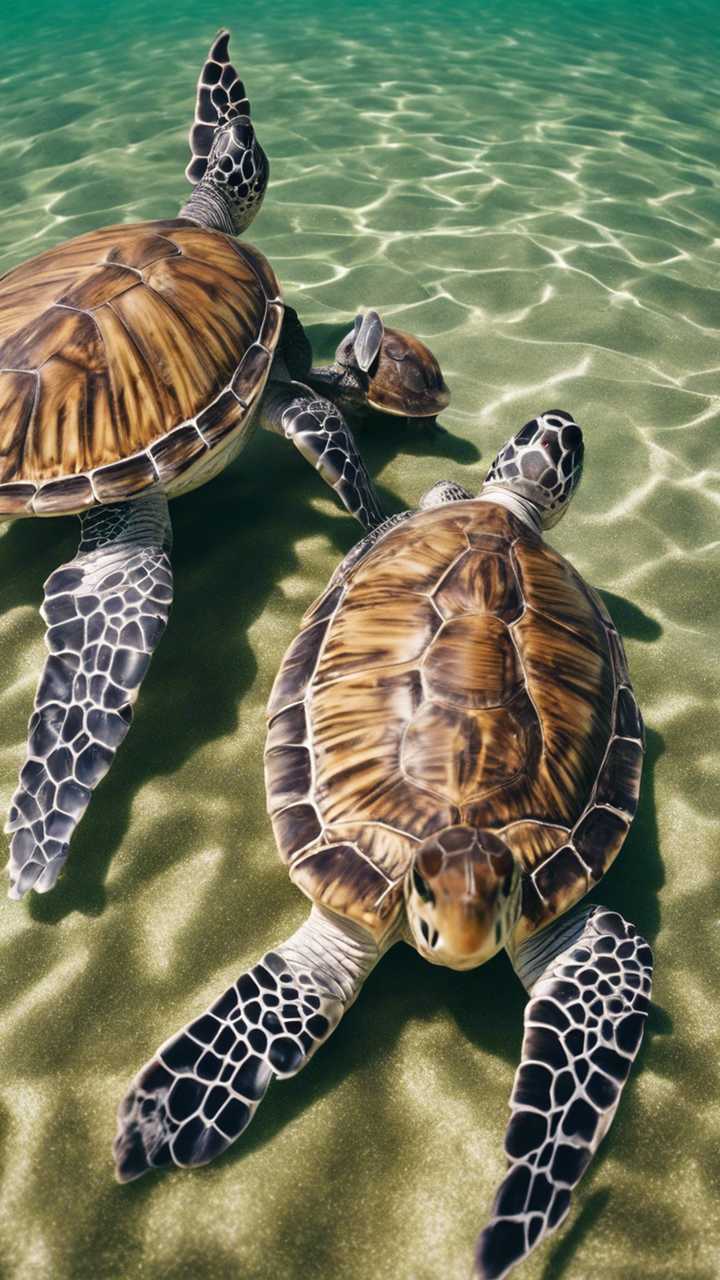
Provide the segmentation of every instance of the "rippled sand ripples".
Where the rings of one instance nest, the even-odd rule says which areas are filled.
[[[162,15],[135,1],[114,14],[69,2],[61,10],[37,3],[4,20],[0,68],[0,270],[101,223],[169,215],[184,197],[185,139],[199,59],[215,26],[228,23],[272,169],[271,189],[251,237],[270,257],[325,359],[358,306],[371,305],[432,343],[454,391],[445,436],[429,442],[396,423],[366,422],[361,441],[390,507],[407,506],[441,475],[478,486],[497,444],[540,408],[569,407],[587,431],[587,474],[571,513],[551,539],[605,595],[623,634],[650,734],[641,814],[600,895],[654,937],[657,1005],[646,1049],[611,1136],[561,1236],[523,1269],[528,1279],[709,1280],[720,1271],[718,1205],[718,729],[720,326],[720,204],[716,19],[712,5],[443,5],[215,4],[201,12],[184,0]],[[273,1089],[239,1153],[202,1172],[117,1189],[109,1163],[114,1109],[129,1078],[154,1047],[305,912],[274,855],[262,797],[263,708],[276,667],[302,613],[355,533],[280,441],[256,438],[241,461],[211,486],[174,505],[177,601],[128,742],[81,827],[65,879],[48,899],[0,906],[2,1076],[0,1271],[9,1277],[182,1280],[465,1276],[472,1244],[502,1167],[501,1138],[520,1037],[521,993],[502,959],[471,976],[433,972],[403,948],[387,959],[328,1047],[297,1081]],[[12,794],[43,645],[37,608],[43,579],[75,546],[71,522],[29,522],[0,531],[0,802]]]

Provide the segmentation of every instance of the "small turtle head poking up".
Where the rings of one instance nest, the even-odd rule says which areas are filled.
[[[452,826],[429,838],[418,848],[407,875],[405,885],[406,910],[414,944],[422,956],[431,962],[455,969],[472,969],[491,958],[507,941],[518,919],[520,904],[520,872],[508,846],[494,834],[467,826]]]
[[[437,359],[429,348],[418,338],[401,330],[386,327],[379,314],[372,310],[356,316],[352,328],[339,343],[332,367],[312,369],[312,384],[327,386],[333,397],[349,411],[371,409],[379,413],[407,419],[409,423],[435,425],[435,416],[446,408],[450,400],[450,394]]]

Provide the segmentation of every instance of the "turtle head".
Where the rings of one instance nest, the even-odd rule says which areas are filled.
[[[197,87],[195,117],[189,136],[191,159],[186,169],[186,177],[196,188],[180,214],[207,227],[237,235],[241,234],[254,218],[262,204],[269,176],[269,163],[253,129],[250,105],[244,86],[229,58],[229,31],[221,30],[217,35],[202,69]]]
[[[504,491],[531,505],[543,528],[548,528],[557,523],[564,513],[581,478],[584,449],[582,432],[569,413],[559,410],[553,410],[541,414],[521,428],[502,448],[495,457],[486,476],[482,493],[487,496]]]
[[[383,413],[410,419],[434,421],[435,416],[448,406],[450,394],[435,356],[426,345],[413,335],[385,326],[378,312],[371,310],[356,316],[351,330],[343,337],[336,350],[332,374],[337,398],[351,408],[371,408]]]
[[[405,880],[406,911],[415,946],[423,957],[434,963],[457,969],[474,968],[489,959],[505,944],[517,921],[520,901],[520,871],[508,846],[493,833],[462,825],[450,826],[422,843],[415,854]]]

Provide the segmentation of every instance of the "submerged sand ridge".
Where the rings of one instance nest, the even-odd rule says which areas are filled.
[[[401,509],[442,476],[478,487],[498,444],[540,408],[568,407],[586,432],[587,472],[569,515],[549,538],[602,592],[624,639],[650,738],[640,814],[621,856],[596,896],[647,931],[656,950],[655,1014],[613,1130],[560,1235],[523,1267],[528,1280],[590,1280],[598,1276],[709,1280],[719,1272],[717,1016],[718,792],[718,416],[720,405],[717,37],[709,6],[490,6],[480,15],[434,2],[402,14],[392,7],[300,4],[197,10],[182,1],[168,18],[131,4],[119,25],[100,13],[36,6],[29,26],[7,19],[0,103],[0,270],[99,224],[172,215],[185,195],[185,141],[199,61],[215,26],[228,23],[272,171],[268,196],[250,237],[271,261],[325,359],[359,306],[372,306],[432,344],[454,393],[445,436],[429,442],[400,423],[367,422],[357,433],[390,509]],[[0,902],[1,1083],[0,1248],[8,1277],[307,1278],[463,1277],[503,1165],[502,1138],[521,1035],[522,992],[504,957],[471,975],[436,972],[402,947],[386,958],[326,1048],[296,1081],[275,1086],[237,1151],[203,1171],[115,1187],[110,1157],[115,1108],[132,1075],[157,1045],[302,919],[306,911],[273,850],[262,790],[263,709],[278,663],[302,615],[356,532],[283,443],[263,435],[224,476],[174,505],[176,598],[170,624],[143,689],[133,731],[80,828],[65,877],[53,894],[23,906]],[[73,521],[28,521],[0,531],[0,800],[5,807],[14,787],[43,646],[38,607],[43,579],[75,549]]]

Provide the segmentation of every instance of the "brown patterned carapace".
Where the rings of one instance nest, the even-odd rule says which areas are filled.
[[[420,512],[385,535],[352,570],[343,586],[333,588],[310,611],[277,676],[268,711],[270,723],[266,764],[269,804],[279,848],[294,881],[313,899],[384,934],[402,907],[402,880],[421,841],[457,824],[496,834],[509,846],[523,873],[523,913],[516,936],[532,932],[579,899],[607,868],[619,850],[636,807],[642,757],[641,722],[625,669],[621,642],[600,601],[567,562],[505,508],[472,499]]]
[[[0,515],[59,514],[131,496],[160,481],[167,490],[178,476],[240,429],[265,382],[283,322],[277,279],[262,255],[221,232],[204,229],[183,218],[106,228],[71,240],[14,269],[0,280]]]

